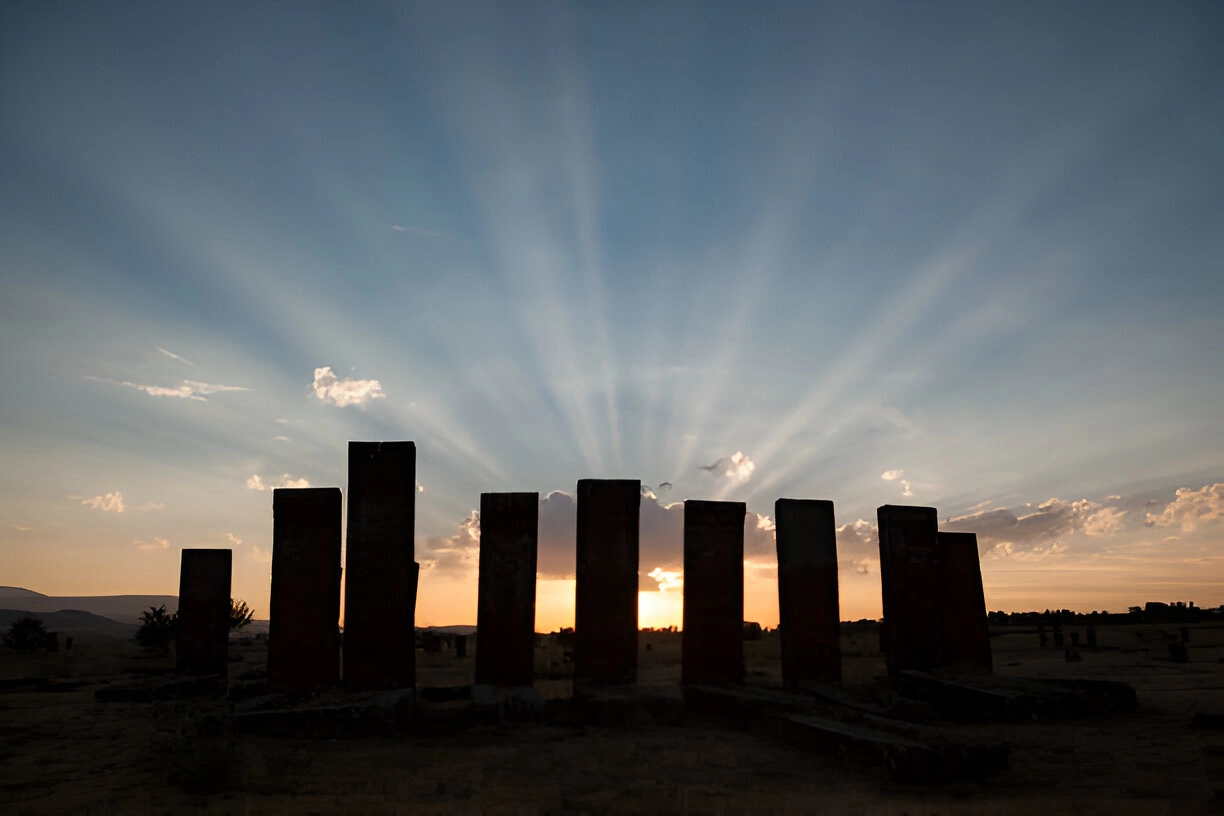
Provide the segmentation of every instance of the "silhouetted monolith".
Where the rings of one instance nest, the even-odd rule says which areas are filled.
[[[530,686],[533,682],[534,660],[534,635],[539,499],[539,493],[485,493],[481,495],[480,514],[479,587],[477,618],[478,647],[475,657],[475,683],[506,687]]]
[[[990,672],[992,668],[992,657],[976,534],[965,532],[938,532],[940,578],[940,595],[942,607],[942,643],[939,665]]]
[[[349,460],[343,668],[345,685],[356,690],[415,686],[414,610],[419,566],[413,560],[416,450],[413,441],[394,442],[349,442]]]
[[[273,493],[273,547],[266,687],[273,692],[305,692],[338,684],[339,678],[339,632],[341,556],[342,496],[339,488],[276,489]]]
[[[577,486],[575,646],[574,650],[574,678],[576,684],[629,684],[636,680],[638,623],[638,561],[641,490],[640,481],[583,479]]]
[[[226,675],[228,663],[228,640],[231,605],[232,550],[228,549],[183,549],[181,557],[176,655],[177,671],[188,674],[215,674]]]
[[[778,561],[778,585],[781,631],[781,666],[784,686],[792,686],[801,681],[839,681],[841,676],[839,603],[834,509],[832,501],[785,499],[775,501],[775,533]]]
[[[682,684],[739,683],[743,678],[743,566],[745,503],[689,500],[684,503],[684,564],[682,662]]]
[[[888,672],[893,675],[908,669],[928,671],[938,665],[943,624],[940,597],[940,580],[937,510],[929,507],[884,505],[877,509],[883,615],[881,645],[885,655]]]

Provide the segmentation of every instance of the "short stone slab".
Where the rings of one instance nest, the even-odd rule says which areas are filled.
[[[323,696],[295,705],[289,695],[267,695],[242,702],[235,706],[234,719],[238,732],[271,736],[304,737],[357,737],[387,735],[404,731],[413,724],[415,709],[415,690],[410,688]]]
[[[214,697],[222,696],[225,691],[225,679],[218,674],[193,677],[184,677],[161,682],[128,684],[108,687],[99,689],[94,692],[95,699],[101,702],[116,702],[139,703],[205,696]]]
[[[895,780],[909,784],[925,784],[961,780],[979,780],[1008,767],[1009,751],[1006,745],[969,739],[943,729],[924,727],[838,707],[816,712],[813,697],[770,689],[697,685],[685,690],[687,704],[700,709],[729,716],[817,751],[837,754],[851,765],[885,765]]]
[[[1022,722],[1032,719],[1037,707],[1037,699],[1023,691],[1014,689],[983,689],[949,678],[907,669],[898,675],[897,689],[903,696],[924,701],[934,706],[946,718],[960,722]]]
[[[1118,681],[1066,678],[1032,678],[966,675],[952,677],[908,671],[898,684],[903,694],[931,703],[946,717],[962,721],[1004,721],[1029,707],[1031,717],[1058,719],[1109,714],[1128,714],[1138,710],[1137,694],[1131,685]],[[973,720],[971,714],[1002,716],[1002,720],[989,718]]]

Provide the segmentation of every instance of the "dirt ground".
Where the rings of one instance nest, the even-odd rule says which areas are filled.
[[[171,659],[112,642],[77,642],[71,651],[29,656],[0,652],[0,812],[8,813],[473,814],[520,813],[716,814],[1075,814],[1224,812],[1224,732],[1191,727],[1195,712],[1224,712],[1224,626],[1192,626],[1188,663],[1172,663],[1165,643],[1177,627],[1121,626],[1099,628],[1097,650],[1081,649],[1082,662],[1065,663],[1061,649],[1041,648],[1032,632],[1001,633],[992,639],[997,674],[1028,677],[1068,677],[1122,680],[1136,687],[1141,705],[1138,713],[1021,724],[956,726],[967,733],[1011,745],[1011,768],[982,782],[919,788],[892,783],[882,767],[847,767],[839,758],[802,749],[758,729],[746,730],[690,714],[682,724],[606,728],[551,725],[543,722],[432,724],[400,736],[325,740],[239,735],[225,725],[226,703],[196,699],[140,703],[97,702],[93,692],[168,672]],[[642,633],[639,672],[641,685],[673,688],[679,679],[680,635]],[[843,641],[846,686],[879,689],[883,666],[872,631],[847,635]],[[471,683],[473,658],[417,652],[420,686],[445,686]],[[749,684],[772,685],[779,680],[778,642],[745,642]],[[538,687],[548,698],[569,694],[559,647],[543,647],[537,652]],[[260,674],[264,654],[261,640],[234,643],[231,681]],[[21,678],[50,678],[49,683],[21,685]]]

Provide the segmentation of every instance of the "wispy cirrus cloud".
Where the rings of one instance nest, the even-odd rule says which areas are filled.
[[[251,490],[258,491],[267,491],[279,488],[310,488],[310,482],[304,478],[296,478],[286,473],[275,479],[265,482],[259,474],[252,475],[246,481],[246,487]]]
[[[195,363],[171,351],[164,348],[158,347],[157,349],[160,353],[169,358],[193,367],[197,367]]]
[[[226,539],[232,546],[237,547],[242,545],[243,541],[238,537],[235,534],[227,532],[225,535]]]
[[[375,379],[362,379],[338,378],[329,366],[315,368],[313,386],[316,395],[321,401],[340,407],[363,404],[371,400],[382,399],[386,396],[379,381]]]
[[[121,381],[87,375],[85,379],[96,382],[105,382],[141,391],[151,396],[175,398],[206,402],[208,395],[226,392],[243,392],[252,390],[247,387],[208,383],[199,381],[185,380],[178,386],[172,387],[137,383],[125,380]]]
[[[13,525],[13,529],[20,533],[24,533],[32,531],[33,527],[28,526]]]
[[[114,492],[88,498],[83,498],[79,496],[70,496],[69,499],[79,500],[81,504],[105,512],[123,513],[126,509],[121,492]]]
[[[731,487],[742,485],[751,479],[756,468],[755,462],[741,451],[737,451],[731,455],[723,457],[711,464],[700,466],[701,470],[708,472],[724,481],[724,486]]]

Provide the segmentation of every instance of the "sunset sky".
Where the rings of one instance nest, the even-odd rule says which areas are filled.
[[[837,512],[843,619],[880,615],[875,508],[884,503],[935,505],[946,528],[978,531],[988,608],[1112,610],[1152,600],[1224,604],[1224,3],[992,3],[2,3],[0,14],[0,583],[60,595],[176,592],[182,547],[234,547],[234,593],[267,617],[274,486],[345,486],[347,441],[415,439],[419,454],[415,553],[422,566],[418,624],[475,623],[479,493],[538,490],[542,496],[537,628],[572,624],[574,484],[585,477],[642,479],[641,625],[680,623],[681,503],[686,497],[747,502],[746,619],[777,623],[772,508],[777,497],[833,499]]]

